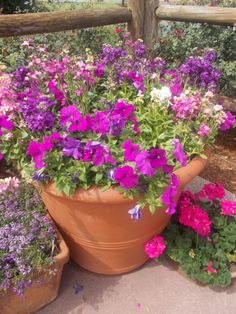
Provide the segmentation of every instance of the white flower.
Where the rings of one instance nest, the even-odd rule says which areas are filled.
[[[212,108],[216,111],[220,111],[223,110],[223,106],[221,105],[216,105]]]
[[[160,88],[162,89],[153,88],[150,94],[153,101],[157,101],[157,100],[162,102],[163,101],[169,100],[170,99],[172,95],[170,90],[169,87],[164,86],[164,87]]]

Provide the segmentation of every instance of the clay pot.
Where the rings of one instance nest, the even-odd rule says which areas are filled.
[[[9,289],[6,294],[0,295],[0,310],[1,314],[28,314],[33,313],[54,300],[58,295],[62,273],[64,264],[68,262],[69,258],[69,251],[67,245],[61,238],[60,243],[60,253],[54,257],[55,263],[50,267],[52,270],[57,269],[56,275],[49,276],[48,272],[44,272],[36,273],[34,277],[34,281],[41,281],[37,284],[34,284],[28,288],[25,289],[24,296],[22,297],[17,296],[16,294]]]
[[[128,210],[136,206],[137,200],[131,200],[126,198],[119,192],[114,189],[110,189],[104,192],[98,188],[92,188],[88,190],[79,189],[72,196],[68,197],[63,194],[56,194],[55,189],[55,184],[51,183],[41,189],[40,194],[50,214],[56,223],[65,240],[68,245],[72,259],[79,265],[86,269],[97,273],[106,274],[119,274],[128,272],[137,268],[147,261],[148,257],[144,251],[144,243],[155,235],[161,233],[169,222],[170,216],[166,214],[166,207],[158,209],[154,215],[151,214],[148,207],[143,209],[143,217],[138,222],[134,222],[128,214]],[[178,177],[180,182],[177,198],[178,198],[185,185],[201,172],[206,167],[208,160],[196,156],[187,166],[176,171]],[[205,152],[209,157],[209,151]]]

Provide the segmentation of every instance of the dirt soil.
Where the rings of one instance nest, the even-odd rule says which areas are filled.
[[[233,193],[236,193],[236,127],[228,131],[221,133],[218,137],[216,141],[216,147],[212,155],[210,160],[210,164],[206,170],[201,174],[202,177],[212,182],[221,182],[227,190]]]

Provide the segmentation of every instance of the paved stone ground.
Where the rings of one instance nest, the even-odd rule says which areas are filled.
[[[128,274],[115,276],[105,276],[92,273],[82,269],[72,262],[67,265],[64,270],[59,297],[52,303],[37,313],[38,314],[140,314],[236,314],[236,278],[231,286],[225,289],[211,289],[205,286],[200,285],[188,279],[177,271],[175,265],[168,261],[161,265],[151,261],[139,269]],[[191,185],[191,190],[198,190],[200,186],[204,184],[206,180],[196,178]],[[84,290],[75,295],[73,287],[75,285],[83,286]],[[229,197],[233,198],[233,194],[229,194]]]

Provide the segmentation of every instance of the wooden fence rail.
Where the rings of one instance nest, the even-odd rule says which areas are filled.
[[[232,26],[236,24],[236,8],[209,7],[207,6],[194,6],[172,5],[162,5],[156,9],[156,15],[159,20],[165,20],[176,21],[189,22],[206,23],[211,24],[228,26]]]
[[[85,28],[108,25],[113,24],[130,22],[132,18],[131,11],[126,8],[119,8],[115,9],[105,9],[107,10],[100,9],[76,10],[72,11],[60,12],[33,13],[25,14],[0,15],[0,37],[18,36],[34,34],[46,33],[62,31]]]
[[[54,32],[92,27],[122,23],[128,23],[133,38],[143,38],[148,50],[151,51],[153,43],[156,39],[158,21],[165,20],[189,22],[195,22],[222,25],[236,25],[236,8],[225,8],[202,6],[163,5],[159,5],[159,0],[128,0],[128,8],[120,8],[100,10],[91,9],[60,12],[35,13],[25,14],[0,15],[0,37],[18,36]]]

